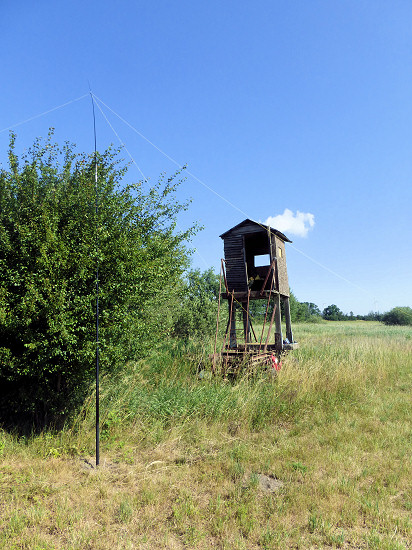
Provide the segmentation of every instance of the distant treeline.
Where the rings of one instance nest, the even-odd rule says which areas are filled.
[[[412,325],[412,309],[409,307],[396,307],[386,313],[374,312],[372,311],[365,315],[355,315],[352,311],[348,313],[343,313],[337,305],[333,304],[326,307],[321,312],[317,305],[309,302],[299,302],[291,291],[291,299],[290,297],[292,321],[312,321],[323,319],[329,321],[351,321],[355,320],[374,321],[380,321],[387,325]]]

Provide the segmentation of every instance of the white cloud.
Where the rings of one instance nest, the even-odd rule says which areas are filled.
[[[315,226],[314,215],[310,213],[304,213],[297,210],[296,215],[289,209],[285,209],[283,214],[268,217],[264,224],[267,225],[284,233],[288,236],[290,235],[294,235],[302,237],[306,237],[309,230]]]

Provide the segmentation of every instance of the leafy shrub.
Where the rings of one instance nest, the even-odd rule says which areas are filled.
[[[325,322],[325,321],[322,316],[316,315],[311,315],[311,316],[306,319],[306,320],[308,323],[317,324],[321,324]]]
[[[387,325],[412,325],[412,308],[408,307],[396,307],[391,310],[383,315],[382,318],[383,323]]]
[[[20,160],[15,153],[15,135],[11,136],[8,170],[0,171],[0,418],[13,424],[24,419],[40,427],[65,416],[83,397],[93,377],[95,358],[95,329],[96,268],[99,264],[100,338],[100,360],[102,371],[115,372],[127,360],[146,351],[160,336],[170,332],[174,321],[172,314],[178,301],[176,289],[187,263],[186,241],[195,229],[175,233],[175,216],[188,205],[175,201],[176,175],[144,191],[142,183],[119,186],[127,171],[118,158],[118,151],[109,150],[97,155],[97,181],[96,185],[94,155],[78,154],[67,142],[62,149],[52,142],[52,130],[45,144],[39,139]]]
[[[174,327],[174,335],[185,338],[192,336],[204,336],[212,334],[215,329],[218,309],[219,287],[219,276],[214,273],[212,269],[207,270],[202,273],[199,269],[188,271],[181,292],[181,302],[178,315]]]

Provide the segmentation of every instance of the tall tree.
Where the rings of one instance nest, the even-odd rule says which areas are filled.
[[[318,306],[316,304],[309,302],[302,302],[302,305],[304,305],[306,309],[307,313],[307,318],[311,317],[312,316],[318,316],[320,317],[322,315],[320,310]]]
[[[337,320],[342,320],[344,317],[344,315],[340,309],[334,304],[331,305],[324,308],[322,315],[323,315],[324,319],[336,321]]]

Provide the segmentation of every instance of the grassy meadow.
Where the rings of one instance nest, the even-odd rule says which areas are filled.
[[[102,380],[101,467],[94,468],[94,408],[92,395],[79,415],[63,431],[22,438],[0,431],[0,550],[222,549],[357,548],[396,550],[412,548],[411,447],[412,331],[411,327],[389,327],[374,322],[348,321],[294,325],[294,335],[301,348],[283,358],[282,368],[274,380],[265,373],[228,382],[219,377],[198,376],[209,350],[186,346],[167,343],[148,360],[128,365],[120,381]]]

